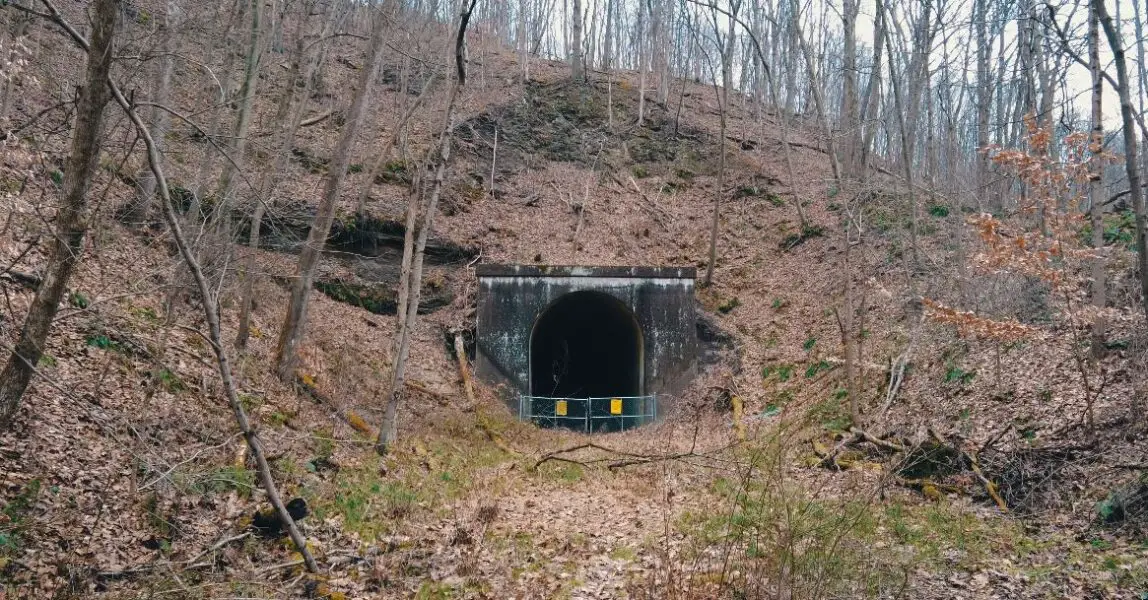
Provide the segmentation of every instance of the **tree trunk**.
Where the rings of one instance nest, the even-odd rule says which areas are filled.
[[[120,0],[97,0],[93,3],[91,40],[84,85],[80,88],[76,106],[76,121],[69,159],[66,167],[63,203],[56,220],[49,262],[28,312],[14,351],[9,357],[0,376],[0,427],[8,426],[43,354],[45,343],[70,277],[79,261],[90,217],[87,195],[93,174],[97,167],[103,123],[103,111],[110,98],[107,81],[114,54],[114,38],[120,6]]]
[[[368,200],[376,178],[387,165],[392,153],[405,131],[407,123],[428,95],[437,75],[432,73],[425,83],[419,95],[400,118],[394,129],[386,147],[380,152],[365,181],[356,204],[356,213],[361,214],[365,213],[367,200]]]
[[[880,50],[884,47],[887,28],[882,0],[877,0],[875,22],[873,62],[872,71],[866,87],[862,104],[862,111],[860,119],[863,135],[860,145],[860,159],[857,166],[863,181],[867,181],[869,170],[869,159],[874,136],[879,127],[874,121],[874,116],[877,110],[879,102],[883,52]]]
[[[841,325],[841,333],[845,356],[846,385],[851,421],[854,426],[861,427],[860,400],[858,396],[856,371],[857,367],[857,351],[856,336],[854,332],[855,292],[853,268],[851,264],[851,239],[852,219],[847,208],[845,236],[844,265],[843,273],[845,281],[844,316]]]
[[[577,83],[582,83],[585,79],[585,72],[582,47],[583,20],[581,0],[573,0],[572,5],[572,36],[570,57],[571,75],[572,79]]]
[[[717,257],[717,240],[720,228],[720,204],[724,194],[727,154],[726,132],[727,128],[729,104],[729,91],[732,85],[732,61],[736,40],[737,14],[741,4],[740,0],[736,0],[730,3],[730,9],[727,14],[729,21],[723,37],[719,24],[716,12],[712,14],[714,33],[721,46],[720,51],[722,74],[722,86],[718,95],[720,119],[720,133],[719,142],[720,146],[718,184],[712,214],[708,263],[703,285],[711,286]]]
[[[259,71],[262,55],[262,12],[263,0],[251,0],[249,7],[251,14],[251,25],[248,51],[245,61],[244,79],[240,91],[240,106],[235,125],[231,142],[231,161],[225,161],[220,181],[218,194],[220,202],[217,218],[223,223],[227,222],[232,193],[234,189],[234,178],[237,170],[243,168],[247,136],[253,112]]]
[[[230,48],[232,42],[231,35],[239,14],[243,12],[244,0],[232,0],[233,11],[237,16],[229,20],[220,38],[219,49],[223,56],[223,61],[219,72],[222,77],[222,82],[212,77],[206,86],[206,92],[213,96],[218,93],[218,101],[210,108],[210,125],[207,129],[209,136],[213,135],[215,139],[208,139],[202,151],[196,173],[192,205],[188,213],[189,218],[200,219],[200,208],[208,193],[210,175],[218,150],[219,143],[214,140],[223,137],[221,133],[224,126],[225,114],[224,110],[234,91],[235,83],[230,75],[234,66],[236,53]]]
[[[363,121],[371,90],[382,55],[386,18],[381,8],[375,6],[367,61],[360,74],[348,119],[337,147],[325,181],[324,192],[306,242],[301,253],[289,303],[276,349],[276,371],[281,380],[288,381],[294,376],[297,363],[297,348],[305,333],[307,308],[310,290],[333,220],[342,185],[350,160],[355,139]]]
[[[646,21],[646,13],[647,0],[638,0],[637,37],[637,60],[639,72],[639,80],[638,119],[637,123],[640,128],[644,125],[645,105],[645,99],[647,80],[646,76],[647,66]]]
[[[396,311],[398,330],[395,339],[392,370],[384,413],[375,448],[382,456],[397,439],[397,416],[403,388],[410,341],[417,318],[417,311],[420,297],[423,263],[426,245],[433,218],[442,189],[452,143],[454,109],[461,89],[466,81],[464,56],[466,31],[477,0],[470,0],[460,20],[455,47],[456,80],[452,85],[436,156],[427,162],[434,164],[435,174],[429,195],[422,188],[422,195],[427,197],[420,210],[418,197],[411,197],[408,207],[403,260],[400,277],[398,305]],[[420,222],[416,241],[415,225]]]
[[[1104,167],[1099,155],[1103,149],[1104,137],[1102,114],[1102,94],[1103,84],[1099,54],[1100,39],[1098,14],[1094,6],[1089,6],[1089,68],[1091,75],[1092,90],[1091,99],[1091,133],[1090,148],[1094,163],[1091,169],[1091,179],[1089,187],[1090,219],[1092,230],[1092,244],[1097,256],[1093,259],[1091,267],[1091,297],[1093,305],[1102,311],[1106,306],[1106,262],[1103,256],[1104,239],[1103,222],[1103,181]],[[1091,345],[1092,356],[1097,359],[1102,358],[1105,351],[1106,320],[1101,313],[1092,320]]]
[[[172,88],[172,78],[175,62],[175,32],[179,25],[177,18],[180,9],[174,0],[169,0],[161,35],[159,66],[156,76],[153,100],[156,104],[164,105],[168,104]],[[153,214],[156,185],[155,179],[149,168],[144,167],[136,178],[139,182],[139,198],[130,201],[131,205],[125,221],[129,223],[139,223],[159,215]],[[167,134],[170,127],[170,114],[161,107],[153,107],[150,113],[152,138],[156,140],[157,148],[162,161]]]
[[[826,150],[829,160],[834,181],[838,190],[840,190],[842,175],[837,152],[821,87],[821,82],[818,77],[813,53],[805,39],[800,23],[800,17],[797,7],[797,1],[793,0],[793,29],[807,67],[810,80],[810,90],[823,134],[825,138]]]
[[[305,18],[300,25],[288,76],[273,122],[283,124],[283,128],[277,138],[275,160],[271,168],[266,171],[259,188],[255,206],[250,222],[250,232],[243,272],[243,283],[240,304],[239,324],[235,342],[236,350],[245,350],[250,330],[250,318],[254,300],[254,285],[258,277],[256,269],[256,258],[261,236],[261,226],[268,204],[272,202],[279,178],[286,169],[296,134],[301,123],[315,81],[312,75],[315,69],[319,68],[318,55],[310,59],[305,56],[306,24]],[[296,94],[300,80],[303,84],[302,94]],[[320,35],[326,35],[326,25]],[[301,66],[306,60],[306,67]]]
[[[163,174],[156,146],[147,129],[129,102],[114,85],[110,85],[117,102],[127,113],[146,146],[149,164],[156,178],[161,200],[162,213],[172,233],[173,239],[195,282],[208,327],[208,337],[216,358],[216,362],[227,399],[237,424],[255,461],[261,484],[269,501],[287,530],[308,571],[316,574],[319,569],[304,538],[282,500],[258,435],[251,426],[237,390],[229,358],[223,343],[219,314],[218,298],[214,297],[201,267],[188,243],[174,209],[166,179]]]
[[[1134,111],[1131,101],[1131,84],[1129,78],[1125,53],[1118,30],[1107,10],[1103,0],[1092,0],[1092,4],[1106,35],[1117,71],[1117,92],[1120,102],[1124,143],[1126,173],[1130,188],[1130,197],[1135,216],[1136,228],[1137,261],[1141,286],[1141,301],[1146,317],[1148,317],[1148,215],[1141,183]]]
[[[987,13],[989,0],[975,0],[973,21],[977,50],[976,125],[977,154],[976,163],[976,206],[983,211],[984,197],[987,193],[990,184],[989,163],[987,156],[980,152],[989,146],[989,121],[992,97],[992,80],[989,60],[990,42],[987,31]]]
[[[842,68],[843,84],[840,114],[841,129],[844,140],[843,158],[845,173],[850,176],[857,176],[858,172],[857,160],[858,156],[857,145],[858,134],[857,113],[857,59],[855,30],[859,6],[857,0],[844,0],[842,15],[844,48],[843,49],[843,64]]]
[[[914,37],[914,50],[912,59],[903,75],[909,81],[909,95],[906,100],[899,83],[901,79],[896,72],[896,61],[891,37],[886,39],[890,72],[901,142],[901,156],[909,201],[910,233],[912,268],[915,270],[919,264],[919,247],[918,238],[919,214],[914,181],[915,167],[913,163],[915,153],[921,90],[925,85],[928,75],[928,54],[931,43],[929,2],[923,2],[922,13]]]
[[[612,59],[615,0],[606,0],[605,17],[605,22],[603,28],[605,34],[602,45],[603,48],[601,62],[601,68],[607,72],[607,80],[611,81],[609,74]]]

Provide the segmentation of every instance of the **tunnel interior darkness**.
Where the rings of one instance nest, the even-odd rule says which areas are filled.
[[[531,339],[531,395],[556,398],[572,398],[637,396],[641,394],[642,332],[629,308],[617,299],[603,293],[584,291],[567,294],[552,304],[535,323]]]

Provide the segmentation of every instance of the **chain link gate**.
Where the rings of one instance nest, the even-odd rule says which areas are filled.
[[[546,427],[559,426],[588,433],[604,431],[621,431],[656,420],[657,414],[656,395],[638,396],[567,398],[521,395],[519,403],[519,418]]]

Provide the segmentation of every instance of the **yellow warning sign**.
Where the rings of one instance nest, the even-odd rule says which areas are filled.
[[[610,414],[615,415],[621,415],[623,411],[623,404],[622,399],[618,398],[612,398],[610,402]]]
[[[567,416],[567,400],[557,400],[555,407],[555,414],[558,416]]]

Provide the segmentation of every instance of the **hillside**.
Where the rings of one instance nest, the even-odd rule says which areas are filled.
[[[385,59],[374,108],[357,145],[312,298],[298,381],[281,382],[271,366],[298,253],[321,189],[363,50],[354,39],[337,40],[308,115],[337,114],[300,130],[265,222],[248,349],[235,355],[235,377],[284,496],[306,498],[311,514],[299,524],[325,573],[307,575],[292,544],[245,534],[253,512],[267,507],[251,459],[224,399],[200,308],[167,230],[117,220],[144,163],[117,106],[111,106],[84,255],[14,424],[0,435],[0,598],[1066,598],[1138,598],[1148,594],[1148,485],[1143,476],[1148,436],[1129,404],[1144,395],[1145,326],[1129,308],[1111,320],[1103,384],[1082,387],[1074,359],[1083,325],[1055,317],[1067,308],[1029,279],[990,279],[961,260],[978,249],[969,206],[936,190],[925,202],[919,240],[922,268],[908,270],[904,185],[885,168],[837,187],[811,118],[785,133],[793,152],[790,168],[774,108],[738,97],[729,108],[726,140],[714,87],[676,79],[666,104],[647,98],[642,125],[637,124],[639,75],[621,70],[575,86],[566,63],[535,60],[524,83],[516,52],[476,34],[470,42],[471,72],[458,106],[447,190],[435,219],[396,446],[383,458],[373,451],[393,349],[395,299],[410,174],[443,125],[446,83],[438,83],[407,126],[404,152],[369,189],[365,215],[353,214],[371,167],[414,94],[391,76],[405,65],[399,51]],[[622,433],[589,436],[519,423],[503,401],[506,391],[479,384],[475,403],[465,393],[450,336],[474,330],[475,264],[694,266],[705,272],[714,197],[722,196],[714,282],[697,293],[704,361],[698,378],[662,422]],[[44,268],[69,140],[69,115],[52,108],[81,76],[83,58],[51,24],[33,24],[37,77],[23,77],[6,127],[34,121],[7,138],[0,175],[2,199],[0,343],[9,354]],[[861,429],[850,429],[839,318],[844,300],[846,206],[855,206],[865,235],[848,259],[859,301]],[[1023,310],[1039,333],[1008,345],[967,336],[925,313],[922,298],[980,310]],[[200,251],[219,291],[225,341],[236,339],[243,225],[233,240],[200,230]],[[219,178],[222,160],[200,173],[206,142],[185,122],[169,132],[168,178],[184,191]],[[272,67],[255,104],[247,178],[262,179],[275,161],[270,146],[282,76]],[[212,103],[191,62],[180,62],[172,95],[190,114],[205,115]],[[1112,266],[1117,291],[1131,287],[1133,263],[1121,253]],[[898,392],[889,397],[890,373],[903,355],[908,366]],[[149,43],[147,27],[128,27],[126,48]],[[121,64],[114,76],[143,89],[142,75]],[[440,42],[437,31],[410,45],[422,52]],[[728,153],[724,187],[718,188],[722,144]],[[792,201],[797,198],[809,222],[803,228]],[[1086,401],[1097,425],[1084,427]],[[237,213],[252,206],[241,192]]]

